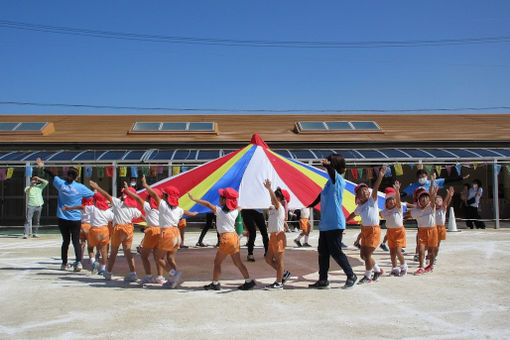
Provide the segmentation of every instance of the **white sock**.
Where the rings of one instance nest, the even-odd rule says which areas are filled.
[[[380,268],[376,263],[373,268],[374,271],[378,273],[382,270]]]
[[[394,267],[393,266],[392,271],[398,271],[399,269],[399,267]]]
[[[298,235],[296,239],[296,241],[300,241],[302,237],[301,235]]]
[[[213,279],[212,283],[215,285],[219,284],[219,282],[218,281],[214,281]]]
[[[408,267],[407,263],[403,263],[405,264],[400,265],[400,267],[403,271],[404,269],[407,270],[408,268]]]
[[[251,278],[247,278],[246,280],[245,278],[245,283],[249,283],[253,280]]]
[[[304,235],[304,243],[308,243],[309,237],[307,234],[305,237]]]
[[[102,264],[100,269],[103,270],[105,270],[106,267],[107,266]]]
[[[372,270],[366,270],[365,274],[365,278],[366,277],[370,279],[372,275]]]
[[[96,260],[93,256],[93,258],[90,258],[90,261],[91,265],[95,265],[93,264],[97,261]]]
[[[170,276],[174,276],[176,273],[177,272],[173,269],[171,269],[169,273]]]

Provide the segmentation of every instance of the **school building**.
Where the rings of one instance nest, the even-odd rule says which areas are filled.
[[[391,176],[384,179],[382,187],[390,186],[397,178],[404,188],[415,180],[416,171],[419,165],[450,179],[469,174],[469,184],[474,179],[481,180],[484,193],[480,205],[481,217],[497,222],[510,218],[510,114],[393,114],[359,115],[333,114],[307,114],[182,115],[1,115],[0,123],[0,225],[23,225],[25,202],[24,188],[29,182],[27,175],[38,173],[34,160],[39,156],[51,169],[61,175],[69,165],[81,168],[80,181],[86,184],[90,177],[106,189],[118,195],[122,184],[134,174],[147,174],[150,183],[218,158],[247,145],[253,133],[258,133],[273,150],[288,158],[316,165],[325,157],[334,151],[346,157],[348,167],[346,178],[354,182],[372,182],[373,168],[386,164],[391,165]],[[42,225],[56,223],[56,190],[50,185],[44,192],[46,204],[43,209]],[[460,197],[463,181],[452,182],[456,190],[453,205],[457,217],[463,217],[463,209]]]

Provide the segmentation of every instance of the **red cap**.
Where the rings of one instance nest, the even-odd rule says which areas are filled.
[[[365,183],[361,183],[357,185],[354,190],[355,192],[355,194],[357,194],[358,190],[363,187],[367,187],[368,189],[368,185]]]
[[[130,196],[126,194],[124,194],[123,197],[123,201],[126,206],[131,207],[137,207],[137,203],[135,199]],[[130,187],[126,190],[132,191],[130,192],[136,193],[136,191],[133,187]],[[123,194],[124,193],[126,189],[122,189]]]
[[[385,190],[386,199],[387,199],[391,197],[395,197],[396,195],[396,191],[391,187],[387,187]]]
[[[109,208],[108,201],[103,195],[97,192],[98,193],[95,193],[93,197],[94,197],[95,201],[95,206],[99,209],[103,210],[107,210]]]
[[[158,209],[158,207],[155,200],[151,197],[149,202],[152,209]],[[160,199],[162,196],[162,191],[160,189],[154,188],[153,187],[153,191],[155,191]]]
[[[290,195],[288,191],[284,189],[281,189],[281,192],[286,201],[286,202],[290,202]]]
[[[82,200],[82,206],[89,206],[94,205],[94,201],[93,196],[88,198],[83,197]]]
[[[423,192],[427,190],[423,187],[418,187],[418,188],[414,190],[413,195],[413,201],[416,202],[417,202],[419,198],[418,196]]]
[[[227,188],[223,189],[219,189],[219,195],[226,198],[226,205],[228,209],[232,210],[236,208],[237,208],[237,199],[239,196],[238,192],[235,189],[231,188]]]
[[[180,195],[180,191],[175,187],[171,185],[170,185],[163,188],[162,191],[167,194],[167,201],[170,205],[174,207],[178,206],[178,202]]]

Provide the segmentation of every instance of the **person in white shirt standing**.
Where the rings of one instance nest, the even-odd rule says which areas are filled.
[[[477,179],[472,181],[472,186],[469,190],[467,198],[466,217],[467,218],[466,225],[468,228],[473,229],[473,221],[477,229],[485,229],[486,227],[484,222],[482,221],[478,211],[479,207],[480,200],[483,194],[483,190],[481,186],[481,182]]]

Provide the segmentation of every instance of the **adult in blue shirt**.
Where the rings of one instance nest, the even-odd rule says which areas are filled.
[[[48,169],[44,168],[44,164],[39,157],[36,161],[40,168],[53,179],[53,185],[58,192],[57,212],[58,222],[58,226],[63,239],[61,250],[62,264],[60,269],[64,270],[67,268],[69,241],[72,239],[76,260],[74,267],[74,271],[81,271],[82,267],[81,260],[82,256],[80,242],[79,238],[81,225],[81,210],[72,210],[62,211],[63,205],[72,206],[78,206],[82,204],[82,199],[92,197],[95,193],[82,184],[74,181],[78,176],[78,169],[72,167],[67,172],[66,177],[62,178],[56,176]]]
[[[416,174],[417,182],[411,184],[403,190],[401,196],[403,197],[407,195],[412,195],[416,189],[420,187],[424,187],[429,192],[431,182],[428,178],[428,172],[424,169],[419,169]],[[469,174],[463,177],[461,176],[454,176],[447,178],[437,178],[435,182],[434,182],[439,188],[443,188],[445,184],[461,181],[469,178],[470,176]]]
[[[342,250],[342,236],[346,226],[346,222],[342,207],[343,195],[346,183],[342,175],[345,171],[345,159],[340,154],[331,154],[326,159],[322,160],[322,164],[328,172],[329,178],[325,186],[315,201],[307,207],[313,207],[321,202],[321,216],[319,226],[319,240],[318,251],[319,255],[318,259],[319,265],[319,280],[313,284],[309,285],[310,288],[319,288],[317,289],[329,288],[328,274],[330,262],[330,255],[337,263],[348,277],[343,288],[351,288],[357,280],[357,276],[354,273],[350,265],[346,256]]]

